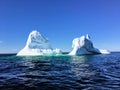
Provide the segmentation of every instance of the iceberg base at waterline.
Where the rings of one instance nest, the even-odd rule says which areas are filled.
[[[62,53],[63,52],[59,49],[52,49],[52,48],[48,40],[37,31],[32,31],[29,35],[28,39],[24,48],[17,53],[17,56],[29,56],[44,55],[42,56],[47,55],[61,55]],[[73,39],[72,46],[73,50],[67,55],[79,55],[94,54],[109,54],[110,52],[106,50],[102,50],[100,49],[94,48],[92,41],[90,39],[89,35],[85,35],[87,36],[82,36],[79,38],[77,38]]]
[[[44,55],[57,55],[62,53],[60,49],[52,49],[52,48],[48,40],[44,37],[37,31],[32,31],[29,35],[27,42],[24,48],[17,53],[17,56],[29,56]]]
[[[79,55],[92,54],[109,54],[110,52],[109,51],[100,49],[94,48],[92,41],[90,39],[89,35],[85,35],[87,36],[82,36],[79,38],[77,38],[73,39],[72,46],[73,50],[68,54],[71,55]]]
[[[25,48],[21,50],[17,55],[18,56],[33,56],[44,55],[42,56],[47,55],[58,55],[62,53],[60,49],[53,49],[55,50],[49,49],[33,49]]]

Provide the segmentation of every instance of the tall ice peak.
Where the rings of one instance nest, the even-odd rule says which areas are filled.
[[[17,53],[17,56],[30,56],[30,55],[32,56],[35,55],[33,56],[38,55],[52,55],[61,54],[61,50],[59,49],[57,49],[53,50],[48,40],[37,31],[35,30],[33,31],[29,34],[28,39],[24,48]]]
[[[73,50],[68,54],[71,55],[77,55],[90,54],[109,54],[110,52],[106,50],[102,50],[100,49],[94,48],[92,41],[90,40],[90,36],[87,34],[86,36],[82,36],[79,38],[77,38],[73,39],[72,46]]]
[[[29,34],[29,35],[28,39],[26,43],[26,47],[24,48],[38,49],[52,49],[50,45],[48,40],[37,31],[35,30],[33,31]]]

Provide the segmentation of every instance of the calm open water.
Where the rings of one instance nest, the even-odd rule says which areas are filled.
[[[112,53],[108,55],[101,55],[103,54],[95,55],[73,56],[64,55],[60,56],[45,56],[27,57],[20,57],[13,55],[9,54],[7,55],[1,54],[0,57],[0,90],[120,90],[120,53]]]

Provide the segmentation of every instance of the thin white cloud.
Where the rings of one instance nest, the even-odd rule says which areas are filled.
[[[19,49],[12,49],[12,51],[17,51]]]
[[[2,41],[0,41],[0,44],[4,42]]]

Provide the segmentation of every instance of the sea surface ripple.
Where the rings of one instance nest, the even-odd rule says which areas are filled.
[[[120,90],[120,53],[115,52],[107,55],[100,54],[96,55],[91,55],[71,56],[67,55],[55,56],[40,56],[22,57],[14,55],[9,54],[7,55],[1,54],[0,57],[0,90]]]

